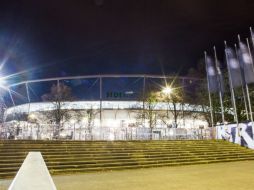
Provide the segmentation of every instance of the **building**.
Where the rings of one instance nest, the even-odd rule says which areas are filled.
[[[4,99],[8,107],[5,112],[4,116],[5,124],[2,133],[6,134],[7,131],[14,136],[28,137],[41,139],[42,138],[53,138],[56,134],[65,138],[86,139],[93,134],[93,136],[101,136],[101,133],[106,134],[107,138],[114,139],[124,139],[129,133],[137,135],[138,130],[149,133],[151,129],[160,136],[164,130],[165,135],[175,128],[189,129],[193,128],[197,129],[209,127],[205,119],[203,106],[191,104],[186,102],[174,102],[158,100],[155,102],[148,102],[147,95],[152,92],[163,92],[165,86],[173,86],[172,83],[176,81],[175,77],[148,75],[96,75],[94,76],[80,76],[57,78],[40,79],[20,82],[9,85],[9,91],[5,94]],[[188,90],[194,94],[194,88],[200,83],[200,79],[181,77],[177,77],[177,83],[187,95]],[[69,95],[57,102],[53,99],[45,99],[44,96],[52,96],[54,85],[58,90],[61,86],[68,87]],[[57,120],[54,116],[56,109],[58,113],[62,112],[61,121],[57,122]],[[119,134],[124,137],[115,137]],[[108,132],[100,132],[103,130]],[[63,95],[63,92],[58,93]],[[165,129],[168,129],[167,133]]]

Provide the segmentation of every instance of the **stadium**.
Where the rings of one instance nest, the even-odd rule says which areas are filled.
[[[0,12],[0,175],[0,190],[116,190],[253,190],[254,184],[254,47],[253,13],[254,1],[166,1],[131,0],[127,1],[107,0],[72,1],[30,1],[1,1]]]
[[[204,115],[209,115],[207,106],[192,104],[191,98],[196,96],[196,93],[203,81],[195,78],[170,76],[140,75],[96,75],[94,76],[81,76],[53,78],[23,81],[6,85],[2,101],[2,107],[6,107],[3,116],[3,123],[1,127],[1,156],[0,179],[15,177],[11,184],[7,181],[10,186],[24,184],[24,178],[30,179],[37,175],[35,184],[47,174],[45,185],[52,184],[51,174],[58,185],[63,183],[57,183],[57,176],[65,177],[65,181],[76,188],[63,184],[68,189],[83,189],[84,185],[91,184],[89,180],[84,183],[84,175],[104,175],[110,175],[110,181],[115,181],[116,175],[121,177],[128,188],[129,182],[125,180],[131,176],[137,179],[137,173],[143,170],[142,181],[145,173],[153,173],[152,169],[158,168],[159,178],[169,173],[173,173],[180,170],[168,168],[174,166],[183,166],[184,170],[179,174],[182,176],[190,171],[190,166],[196,174],[197,170],[204,171],[204,164],[211,164],[200,176],[206,176],[214,166],[221,169],[222,165],[216,164],[222,162],[237,162],[231,166],[239,165],[239,161],[248,161],[253,160],[253,151],[234,144],[240,144],[249,148],[253,147],[253,141],[247,132],[253,126],[241,124],[241,129],[235,124],[226,127],[224,126],[210,127]],[[72,182],[77,178],[78,184],[85,184],[78,187]],[[26,172],[33,175],[26,177],[21,176]],[[239,167],[249,168],[250,164],[245,166],[244,162]],[[229,164],[222,169],[227,171]],[[181,98],[185,95],[190,99]],[[236,136],[241,132],[241,138]],[[201,181],[199,176],[196,181]],[[93,182],[90,189],[94,188]],[[130,169],[134,169],[132,175]],[[126,173],[127,178],[122,177]],[[146,179],[153,179],[147,176]]]
[[[195,95],[195,90],[202,80],[195,78],[185,77],[150,75],[93,75],[91,76],[82,76],[62,77],[32,80],[24,81],[8,85],[6,92],[3,96],[3,101],[6,108],[3,117],[4,125],[1,129],[1,138],[29,139],[50,139],[57,138],[81,140],[114,140],[137,139],[147,139],[151,137],[155,139],[188,138],[194,139],[199,138],[200,133],[203,133],[202,129],[208,129],[208,123],[203,116],[207,109],[199,105],[195,105],[178,100],[171,101],[170,97],[167,101],[161,100],[154,102],[149,100],[148,96],[153,92],[170,96],[174,93],[186,94],[190,97]],[[57,94],[67,94],[57,99],[51,97]],[[173,88],[181,89],[176,92]],[[54,87],[58,88],[54,92]]]

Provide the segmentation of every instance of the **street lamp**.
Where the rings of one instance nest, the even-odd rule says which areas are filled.
[[[166,85],[162,90],[163,91],[161,91],[163,95],[162,96],[162,101],[167,102],[167,111],[166,113],[168,119],[169,117],[169,104],[171,97],[170,95],[173,93],[173,88],[172,90],[171,86]]]
[[[28,115],[30,116],[28,116],[30,120],[34,121],[36,119],[36,115],[32,113],[30,114]]]
[[[169,86],[167,86],[162,89],[162,93],[166,95],[170,95],[173,91],[173,89]]]

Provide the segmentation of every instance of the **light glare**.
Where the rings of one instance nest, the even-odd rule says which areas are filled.
[[[170,95],[172,92],[172,88],[168,86],[164,88],[163,87],[162,93],[167,94],[165,95]]]

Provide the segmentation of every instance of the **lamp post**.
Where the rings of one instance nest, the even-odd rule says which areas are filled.
[[[73,140],[75,140],[75,132],[76,134],[75,123],[76,121],[75,120],[71,120],[71,124],[73,125]]]
[[[168,106],[167,111],[167,120],[169,116],[168,110],[169,112],[169,102],[170,94],[171,96],[173,92],[173,88],[170,86],[166,85],[162,90],[163,91],[161,91],[164,96],[163,95],[163,100],[167,100],[166,101],[168,105],[166,106]]]
[[[85,140],[84,138],[85,141],[87,137],[87,129],[89,133],[90,135],[90,133],[89,129],[90,131],[89,127],[91,126],[85,126],[88,125],[88,119],[89,118],[85,117],[82,119],[82,123],[84,131],[85,132],[84,136]]]

